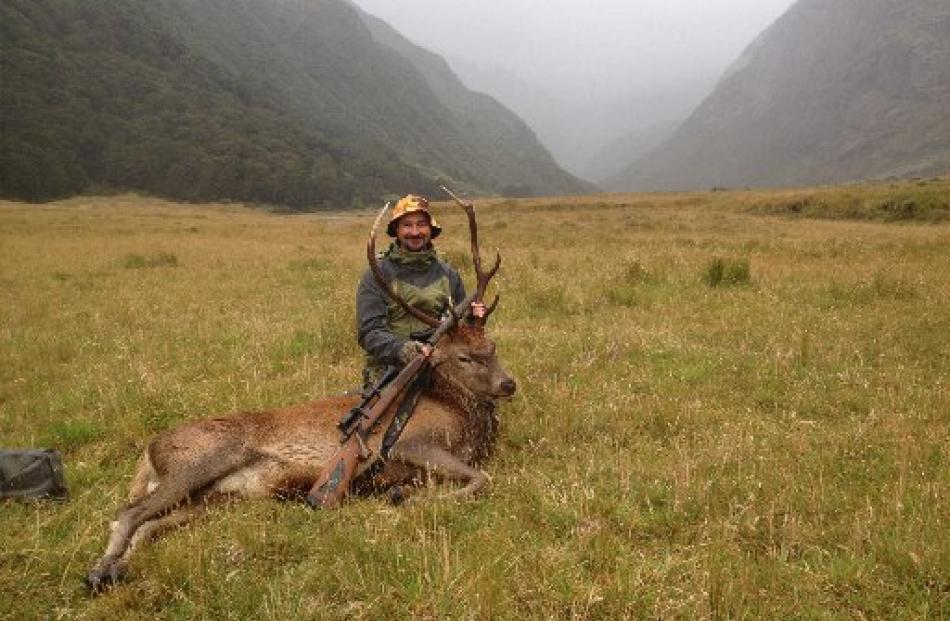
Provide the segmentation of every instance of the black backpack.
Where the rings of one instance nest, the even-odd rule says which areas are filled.
[[[0,499],[14,498],[19,499],[45,498],[64,500],[68,496],[61,457],[58,452],[52,449],[40,449],[22,450],[0,449]]]

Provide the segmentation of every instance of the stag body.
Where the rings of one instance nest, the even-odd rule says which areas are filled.
[[[127,504],[113,521],[107,550],[87,576],[87,584],[95,591],[123,576],[129,559],[138,543],[191,519],[211,501],[221,498],[295,497],[308,490],[339,446],[340,435],[335,423],[358,401],[355,397],[332,397],[276,410],[240,413],[200,420],[162,433],[150,442],[140,459]],[[478,328],[461,327],[449,333],[432,353],[433,381],[419,401],[414,414],[380,470],[368,471],[374,460],[365,461],[360,468],[366,475],[360,486],[380,490],[394,490],[396,498],[403,498],[407,490],[431,477],[465,484],[447,495],[460,496],[476,493],[486,485],[488,477],[474,466],[492,451],[497,425],[495,402],[515,392],[515,383],[496,359],[493,344]],[[369,438],[369,448],[378,456],[382,433]]]
[[[166,529],[189,521],[211,501],[220,498],[292,497],[308,491],[341,444],[337,421],[359,401],[356,397],[331,397],[276,410],[241,413],[199,420],[160,434],[151,441],[141,457],[131,487],[128,502],[112,524],[106,551],[86,576],[87,585],[94,593],[123,576],[136,545]],[[517,385],[497,360],[494,343],[485,335],[483,325],[465,326],[454,315],[450,326],[431,354],[432,382],[419,400],[415,412],[380,468],[369,469],[379,458],[382,433],[373,434],[366,440],[376,459],[361,463],[361,489],[394,490],[393,499],[403,499],[408,488],[432,477],[464,484],[448,496],[475,494],[489,482],[486,475],[475,466],[492,451],[497,425],[495,402],[514,393]],[[481,274],[476,245],[472,244],[480,283],[475,297],[480,300],[490,274]],[[388,424],[398,407],[398,401],[391,405],[382,425]],[[367,253],[373,266],[375,225]],[[474,214],[468,206],[470,226],[474,227]]]

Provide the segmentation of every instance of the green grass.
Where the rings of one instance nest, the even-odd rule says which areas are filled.
[[[433,492],[400,509],[370,498],[324,514],[279,501],[232,503],[140,550],[129,582],[95,601],[83,596],[80,579],[104,546],[108,522],[122,502],[138,455],[153,433],[196,417],[282,405],[340,392],[357,384],[361,358],[353,336],[353,298],[372,214],[285,216],[222,206],[187,206],[130,196],[76,199],[46,206],[0,205],[0,446],[54,446],[63,452],[72,498],[68,503],[0,504],[0,618],[127,619],[613,619],[617,618],[938,619],[950,617],[950,466],[950,228],[933,220],[786,216],[752,208],[786,200],[788,192],[719,192],[478,202],[484,249],[500,247],[505,262],[495,284],[503,299],[490,324],[501,356],[520,383],[517,397],[502,407],[503,428],[497,452],[486,466],[494,484],[489,494],[468,502],[439,501]],[[795,191],[872,203],[890,194],[949,188],[908,184]],[[446,204],[435,207],[445,231],[439,247],[460,262],[468,248],[464,221]],[[748,267],[735,286],[710,286],[704,279],[714,258]],[[127,270],[126,257],[157,258],[173,247],[175,263]]]

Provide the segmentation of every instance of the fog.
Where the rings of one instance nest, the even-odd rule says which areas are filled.
[[[792,4],[791,0],[516,0],[354,0],[361,8],[387,21],[410,40],[445,57],[462,80],[471,88],[493,95],[528,122],[562,166],[578,175],[597,176],[590,168],[592,158],[606,146],[629,133],[685,118],[710,90],[732,61],[766,28]]]

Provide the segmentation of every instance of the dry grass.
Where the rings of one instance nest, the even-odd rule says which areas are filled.
[[[504,410],[503,441],[488,468],[495,486],[488,496],[460,504],[429,499],[398,510],[368,499],[325,514],[279,501],[217,507],[205,520],[165,537],[134,559],[132,581],[96,601],[83,597],[80,579],[103,545],[106,525],[124,495],[136,455],[152,433],[196,416],[284,404],[339,391],[355,383],[361,359],[352,337],[352,295],[361,270],[369,214],[275,216],[227,205],[185,206],[137,197],[84,198],[43,206],[0,203],[0,445],[53,445],[64,451],[73,498],[68,504],[0,505],[0,618],[130,619],[445,618],[771,618],[936,619],[950,617],[950,556],[947,448],[950,444],[950,232],[938,203],[893,223],[875,205],[950,195],[950,181],[905,184],[789,191],[613,196],[479,202],[484,247],[501,247],[505,266],[497,281],[504,297],[491,330],[522,391]],[[445,205],[438,213],[446,232],[441,247],[456,262],[465,257],[464,222]],[[706,284],[714,260],[748,266],[748,277],[726,287]],[[806,210],[783,209],[808,196]]]

